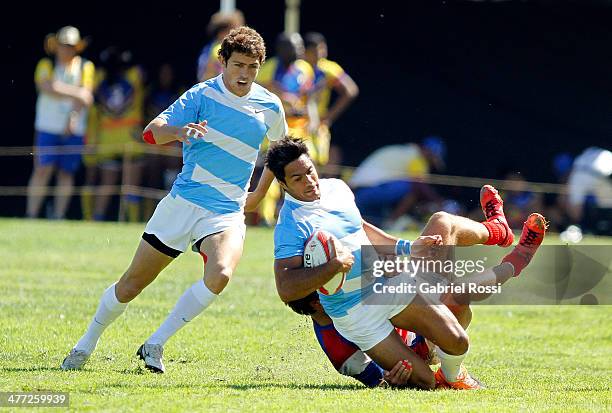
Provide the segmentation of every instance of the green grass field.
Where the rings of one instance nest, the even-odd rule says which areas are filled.
[[[125,314],[107,330],[84,372],[65,372],[58,369],[63,358],[87,327],[103,290],[120,276],[130,261],[144,225],[0,220],[0,391],[24,391],[47,390],[70,392],[71,408],[79,410],[150,411],[339,411],[612,411],[612,306],[481,306],[474,309],[473,325],[469,329],[472,347],[465,364],[489,389],[476,392],[441,391],[435,392],[380,389],[370,390],[336,373],[317,344],[308,320],[292,313],[276,296],[272,268],[272,230],[249,228],[244,256],[229,287],[206,312],[170,340],[165,349],[166,375],[154,375],[143,369],[134,354],[141,343],[156,329],[183,291],[202,275],[201,258],[195,254],[184,254],[129,306]]]

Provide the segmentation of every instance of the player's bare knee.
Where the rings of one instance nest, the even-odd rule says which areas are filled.
[[[446,212],[442,211],[437,211],[439,212],[436,212],[430,217],[429,222],[436,223],[447,223],[451,221],[451,215]]]
[[[139,295],[143,288],[127,281],[122,282],[121,280],[115,285],[115,294],[118,301],[122,303],[126,303],[132,301],[135,297]]]
[[[438,211],[431,216],[428,222],[427,227],[437,234],[444,236],[449,234],[453,231],[452,219],[452,215],[449,214],[443,211]]]
[[[221,293],[230,281],[233,272],[231,268],[226,266],[218,266],[205,275],[204,281],[206,286],[214,293],[217,294]]]
[[[451,347],[454,354],[459,355],[464,354],[468,351],[469,347],[469,338],[466,332],[462,329],[455,333],[453,338]]]
[[[144,276],[143,274],[137,274],[128,269],[117,283],[115,289],[116,296],[119,301],[123,303],[129,302],[139,295],[148,283],[142,281],[149,278]]]
[[[437,343],[441,350],[450,355],[461,355],[466,353],[469,348],[469,339],[468,335],[460,325],[452,325],[447,327],[445,331],[438,339]]]

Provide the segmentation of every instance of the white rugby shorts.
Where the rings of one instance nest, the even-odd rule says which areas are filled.
[[[194,244],[207,236],[232,228],[237,228],[241,231],[243,239],[246,231],[245,218],[243,211],[225,214],[216,213],[197,206],[185,200],[179,196],[174,197],[170,193],[158,203],[153,215],[148,222],[145,228],[143,238],[148,241],[146,234],[154,235],[166,246],[178,252],[184,252],[191,243],[192,249],[197,252]]]
[[[408,273],[402,273],[390,279],[389,285],[398,286],[404,283],[414,285],[417,290],[412,294],[407,292],[397,293],[388,293],[381,299],[377,299],[376,304],[360,303],[349,309],[346,316],[332,318],[334,326],[342,336],[354,343],[363,351],[368,351],[387,337],[395,328],[389,320],[405,309],[415,299],[417,293],[433,304],[440,303],[440,294],[421,293],[419,285],[423,283],[432,284],[447,284],[446,278],[435,273],[419,273],[415,278]]]
[[[373,304],[369,305],[360,303],[347,310],[347,315],[340,317],[332,317],[333,323],[335,327],[341,335],[358,346],[363,351],[368,351],[387,337],[395,329],[389,319],[393,317],[405,309],[415,296],[409,297],[405,295],[395,294],[390,294],[384,298],[385,304]],[[389,280],[394,284],[402,281],[407,282],[414,282],[414,278],[406,277],[405,272]]]

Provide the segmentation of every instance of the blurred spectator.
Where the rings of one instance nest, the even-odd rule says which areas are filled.
[[[568,191],[569,215],[573,223],[581,226],[583,231],[603,235],[612,235],[612,152],[601,148],[589,147],[574,160],[568,181]]]
[[[419,145],[413,143],[385,146],[375,151],[364,160],[355,171],[349,182],[354,191],[356,203],[365,219],[375,225],[387,228],[391,227],[397,219],[410,212],[425,213],[429,211],[418,211],[419,205],[433,203],[438,206],[444,205],[444,199],[429,185],[423,182],[419,182],[419,178],[427,175],[432,168],[440,172],[444,167],[444,159],[446,147],[441,138],[432,136],[424,139]]]
[[[165,63],[160,66],[157,78],[146,94],[146,118],[148,121],[153,119],[171,105],[181,94],[181,88],[177,85],[173,68],[169,63]],[[146,187],[159,189],[170,189],[174,180],[182,167],[182,157],[169,154],[147,154],[145,158],[145,165],[144,184]],[[144,202],[143,218],[146,220],[151,216],[158,201],[154,199],[147,198]],[[180,155],[181,143],[174,141],[164,145],[164,148],[175,148]]]
[[[104,50],[100,56],[101,69],[96,77],[95,102],[90,118],[88,130],[88,145],[92,145],[96,154],[84,158],[87,168],[86,179],[88,186],[98,183],[95,206],[91,202],[91,194],[84,194],[82,199],[83,205],[83,214],[86,219],[91,219],[93,210],[93,220],[105,220],[112,193],[107,186],[122,184],[140,186],[143,168],[143,145],[141,141],[143,122],[143,82],[141,70],[132,64],[131,52],[112,46]],[[133,222],[139,220],[139,211],[140,197],[130,194],[124,198],[128,220]]]
[[[36,153],[33,172],[29,182],[26,215],[30,218],[37,218],[46,193],[39,188],[47,185],[53,175],[57,170],[57,183],[54,206],[54,218],[65,218],[74,187],[74,176],[81,163],[81,153],[37,153],[42,148],[57,147],[59,151],[69,149],[78,150],[82,147],[86,128],[88,110],[93,100],[91,92],[94,84],[94,64],[79,56],[87,44],[82,40],[78,29],[71,26],[62,27],[56,34],[49,34],[45,40],[45,49],[49,55],[53,55],[55,59],[43,58],[38,62],[35,72],[35,82],[38,93],[35,123],[36,136],[35,141]]]
[[[304,52],[303,38],[297,33],[281,33],[276,40],[276,56],[267,60],[261,68],[256,81],[278,96],[283,103],[290,135],[304,139],[313,160],[318,164],[318,157],[316,149],[313,143],[311,129],[317,129],[319,124],[316,103],[311,97],[314,79],[314,73],[312,67],[302,59]],[[281,194],[279,185],[275,181],[260,205],[260,216],[267,225],[274,225],[277,204]],[[259,166],[254,175],[255,180],[263,167]],[[265,145],[262,145],[262,150],[266,149]]]
[[[315,32],[305,34],[305,60],[314,68],[314,82],[313,95],[317,103],[320,124],[315,137],[315,144],[319,158],[319,163],[323,165],[329,163],[333,165],[340,165],[342,161],[342,152],[340,147],[336,145],[330,145],[331,136],[330,131],[331,126],[350,105],[360,92],[357,85],[338,63],[327,59],[328,53],[327,42],[322,34]],[[331,106],[332,90],[337,95],[334,102]],[[339,176],[339,171],[328,171],[328,173]]]
[[[262,67],[257,78],[257,82],[279,96],[284,106],[290,135],[307,140],[312,159],[318,161],[317,150],[313,146],[309,126],[313,124],[318,127],[318,115],[315,101],[311,99],[314,83],[314,72],[311,66],[303,59],[304,53],[304,42],[298,33],[287,34],[283,33],[278,36],[276,43],[276,56],[267,60]]]
[[[502,190],[500,190],[504,203],[504,210],[507,221],[511,228],[516,229],[521,228],[524,222],[531,212],[536,211],[543,211],[543,198],[542,194],[528,191],[528,183],[523,176],[515,172],[509,172],[503,177],[507,182],[507,186]]]
[[[244,25],[244,15],[240,10],[236,10],[230,13],[218,12],[211,16],[207,29],[207,37],[212,40],[202,49],[198,58],[197,73],[198,82],[202,82],[215,76],[221,73],[223,68],[218,58],[218,54],[223,38],[233,29]]]

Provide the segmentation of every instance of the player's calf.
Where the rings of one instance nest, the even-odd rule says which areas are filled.
[[[122,276],[116,285],[116,291],[117,299],[122,303],[128,303],[141,293],[143,289],[156,279],[159,274],[174,258],[163,253],[154,247],[146,240],[142,239],[129,267]]]
[[[118,300],[123,303],[128,303],[138,296],[151,282],[153,282],[159,273],[143,268],[137,271],[130,267],[123,275],[116,284],[116,295]]]

